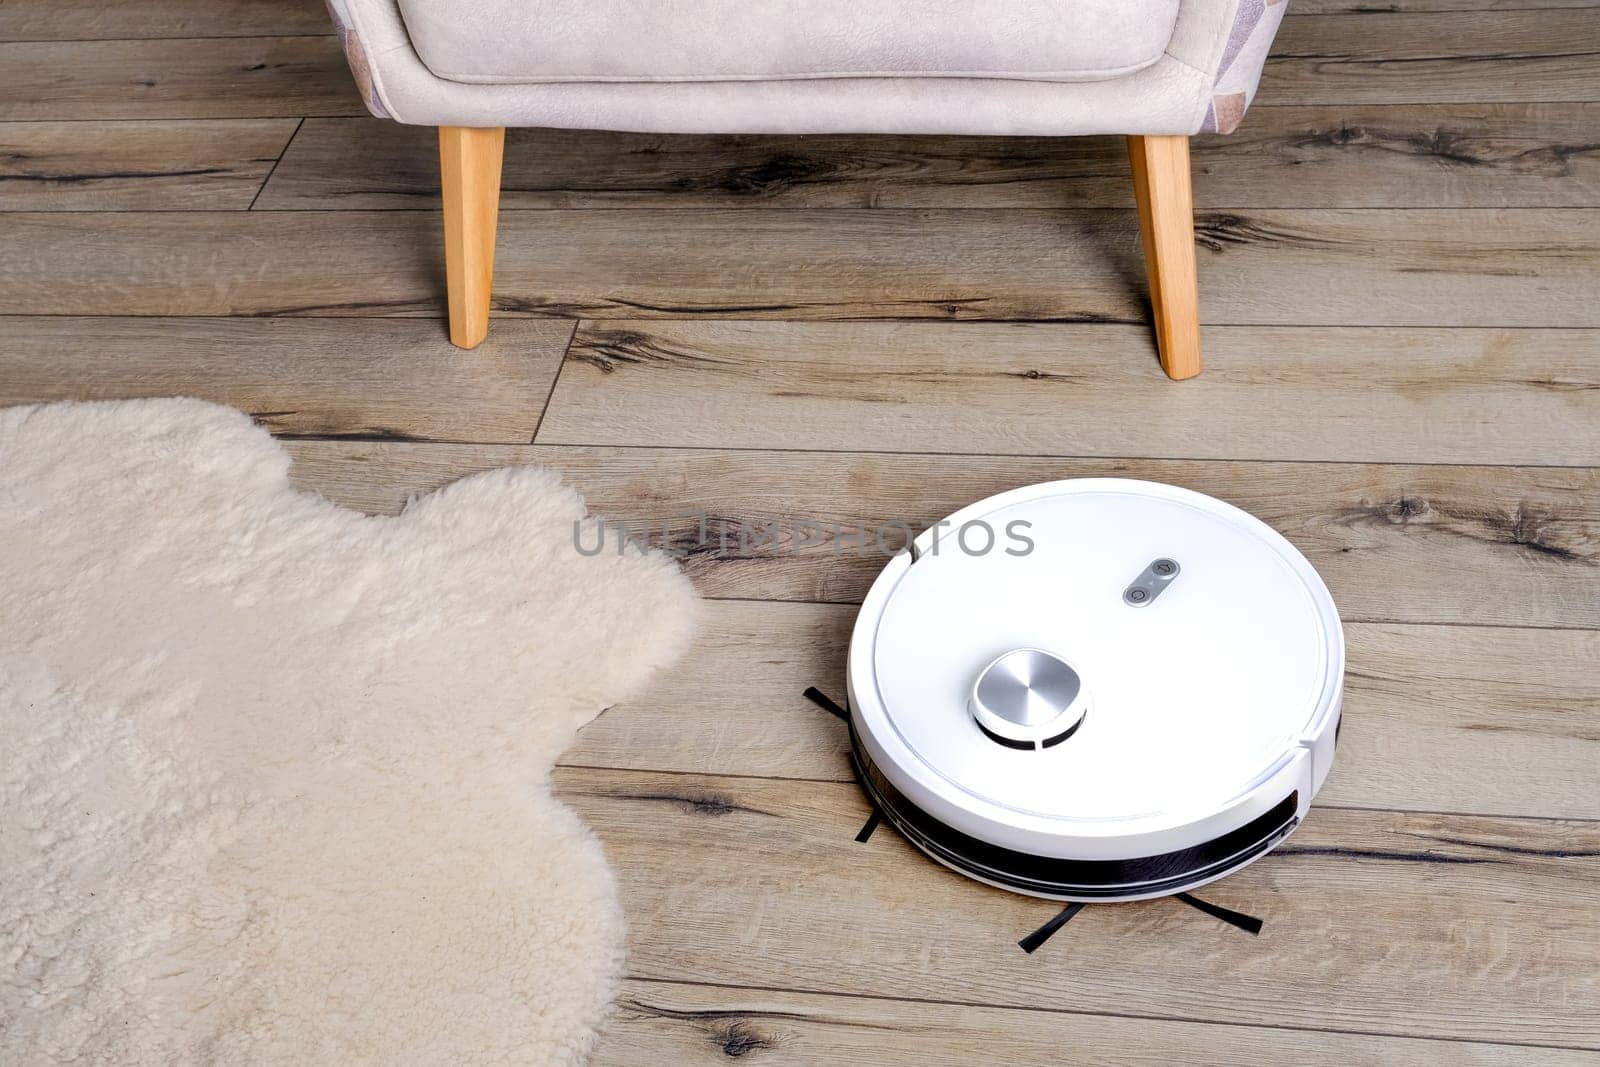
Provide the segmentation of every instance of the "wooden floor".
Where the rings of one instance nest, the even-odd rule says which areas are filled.
[[[690,546],[697,511],[732,541],[692,551],[685,564],[711,604],[696,652],[644,699],[602,715],[556,772],[561,790],[600,833],[621,880],[632,932],[628,977],[598,1063],[798,1063],[1600,1063],[1600,7],[1588,0],[1296,0],[1243,131],[1194,145],[1207,373],[1180,386],[1162,378],[1153,348],[1126,160],[1118,140],[675,137],[536,131],[510,134],[492,335],[471,355],[446,344],[434,134],[364,117],[320,4],[309,0],[0,0],[0,403],[189,393],[239,406],[289,440],[300,484],[376,513],[465,473],[514,462],[553,466],[614,518],[673,521],[672,538]],[[852,610],[882,560],[796,545],[791,517],[929,522],[986,493],[1043,479],[1096,473],[1158,478],[1236,501],[1284,531],[1325,575],[1348,623],[1349,689],[1341,760],[1309,821],[1283,849],[1202,895],[1266,920],[1257,939],[1173,901],[1089,908],[1032,957],[1015,944],[1056,908],[969,883],[922,859],[890,831],[853,843],[867,810],[848,774],[841,725],[800,698],[807,684],[839,694]],[[776,520],[780,541],[741,551],[735,531]]]

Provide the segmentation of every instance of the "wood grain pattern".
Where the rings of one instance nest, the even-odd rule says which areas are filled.
[[[1256,99],[1277,104],[1439,103],[1451,102],[1597,100],[1596,56],[1600,56],[1600,22],[1589,9],[1456,12],[1446,17],[1424,12],[1288,15],[1274,41]]]
[[[702,592],[710,596],[857,602],[884,562],[873,542],[858,548],[840,535],[864,527],[870,540],[882,527],[886,544],[896,548],[901,535],[890,522],[925,525],[985,496],[1020,485],[1078,476],[1136,477],[1182,485],[1235,503],[1282,531],[1307,555],[1327,581],[1346,620],[1600,628],[1600,469],[1131,460],[561,447],[415,446],[305,442],[294,450],[299,482],[345,504],[379,512],[395,511],[407,496],[478,470],[511,463],[538,463],[562,472],[595,510],[679,551]],[[800,520],[837,524],[835,530],[808,531]],[[761,543],[773,521],[779,525],[772,543]]]
[[[502,313],[560,317],[969,320],[1038,319],[1146,322],[1142,260],[1133,211],[724,211],[506,212],[497,243],[495,308]],[[1199,215],[1202,314],[1208,323],[1364,325],[1600,326],[1600,212],[1529,210],[1272,211]],[[443,305],[439,219],[434,212],[279,212],[105,215],[86,213],[0,215],[0,313],[221,315],[230,314],[439,315]]]
[[[738,206],[749,208],[830,207],[1128,207],[1133,204],[1123,146],[1118,138],[766,137],[667,136],[589,131],[511,130],[507,140],[501,209]],[[1236,134],[1192,138],[1194,196],[1200,209],[1336,207],[1600,207],[1600,103],[1256,107]],[[371,118],[308,119],[263,192],[257,209],[385,209],[433,206],[440,190],[430,130]]]
[[[355,115],[365,113],[337,40],[331,36],[278,36],[219,39],[35,42],[0,44],[0,120],[80,120],[297,117],[312,115]]]
[[[470,359],[461,357],[438,324],[416,321],[255,319],[65,318],[0,318],[0,406],[68,399],[193,396],[241,408],[278,434],[410,440],[524,442],[530,439],[571,331],[569,323],[516,320]]]
[[[823,1067],[857,1063],[885,1067],[964,1067],[993,1061],[999,1046],[1011,1067],[1059,1067],[1065,1061],[1127,1067],[1177,1063],[1204,1065],[1290,1063],[1302,1067],[1470,1067],[1497,1063],[1510,1067],[1580,1067],[1594,1058],[1581,1051],[1301,1030],[1264,1026],[1234,1026],[1087,1014],[1066,1005],[1045,1004],[1031,1009],[1002,1009],[916,1000],[914,989],[901,990],[902,1000],[741,989],[671,982],[627,980],[593,1058],[594,1067],[634,1067],[646,1063],[666,1063],[681,1067],[711,1067],[735,1058],[742,1064]]]
[[[0,122],[0,211],[75,210],[240,210],[248,208],[295,130],[295,119],[105,122]]]
[[[323,0],[169,0],[111,3],[100,0],[5,0],[0,3],[0,41],[22,41],[200,37],[308,34],[332,32]]]
[[[1338,771],[1316,801],[1320,805],[1493,815],[1600,820],[1600,793],[1595,787],[1600,758],[1600,684],[1581,665],[1600,661],[1600,632],[1354,623],[1346,625],[1348,669]],[[855,606],[713,600],[691,656],[667,673],[643,698],[610,709],[581,732],[578,744],[562,757],[566,765],[671,772],[851,781],[846,730],[800,696],[808,685],[844,699],[845,657]],[[1517,768],[1538,768],[1538,789],[1531,789]]]
[[[851,840],[869,810],[855,785],[558,768],[558,793],[597,831],[616,869],[631,930],[629,974],[641,978],[874,995],[905,995],[989,1005],[1070,1005],[1081,1011],[1600,1049],[1600,919],[1592,893],[1600,872],[1600,825],[1314,808],[1294,836],[1273,853],[1200,895],[1266,920],[1256,939],[1170,900],[1090,907],[1034,957],[1018,951],[1016,939],[1059,910],[1044,902],[981,886],[932,863],[886,829],[859,846]]]
[[[581,324],[538,438],[541,443],[718,447],[1351,461],[1577,465],[1600,463],[1600,331],[1213,327],[1204,330],[1204,345],[1217,356],[1208,372],[1181,391],[1170,390],[1154,361],[1149,330],[1141,326],[1067,324],[735,323],[713,322],[642,323],[614,321]]]

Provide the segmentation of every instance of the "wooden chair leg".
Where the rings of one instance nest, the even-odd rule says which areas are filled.
[[[456,346],[471,350],[483,341],[488,331],[498,204],[504,139],[504,128],[439,127],[444,219],[450,341]]]
[[[1169,378],[1182,380],[1201,372],[1197,279],[1188,137],[1182,136],[1131,136],[1127,138],[1137,202],[1161,363]]]

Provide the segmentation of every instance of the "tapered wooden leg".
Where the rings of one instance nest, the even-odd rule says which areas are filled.
[[[497,216],[504,138],[504,128],[439,127],[442,195],[443,199],[450,341],[458,347],[472,349],[483,341],[488,330]]]
[[[1182,136],[1129,136],[1128,142],[1161,363],[1169,378],[1186,379],[1201,373],[1197,279],[1188,137]]]

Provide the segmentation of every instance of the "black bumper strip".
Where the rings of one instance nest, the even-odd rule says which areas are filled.
[[[1287,835],[1297,825],[1298,791],[1292,791],[1268,811],[1237,828],[1198,845],[1153,856],[1116,860],[1079,860],[1036,856],[981,841],[946,825],[908,801],[869,760],[851,723],[852,760],[863,787],[879,812],[911,842],[934,857],[985,880],[1029,892],[1060,896],[1111,898],[1176,892],[1250,861]]]

